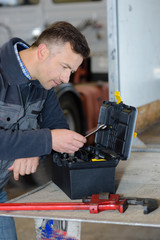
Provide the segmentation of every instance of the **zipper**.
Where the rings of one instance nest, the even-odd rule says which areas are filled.
[[[25,103],[24,103],[21,92],[19,85],[17,86],[19,94],[21,105],[22,105],[24,110],[23,115],[19,118],[17,122],[12,125],[11,128],[13,130],[19,130],[19,121],[26,115],[26,111],[29,106],[27,106],[27,103],[30,95],[31,83],[29,83],[28,86],[29,89],[28,90],[27,99],[26,97]]]

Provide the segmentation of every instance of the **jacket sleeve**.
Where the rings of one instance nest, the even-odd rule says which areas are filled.
[[[49,129],[28,130],[22,131],[23,130],[18,130],[12,131],[14,130],[8,130],[0,129],[0,143],[1,141],[0,148],[0,159],[5,160],[13,160],[19,158],[24,158],[40,156],[47,155],[51,153],[52,149],[52,143],[51,134]]]
[[[7,160],[13,160],[19,158],[23,158],[41,156],[50,154],[52,150],[52,141],[50,129],[69,129],[68,125],[61,109],[56,95],[53,89],[48,92],[48,95],[43,108],[39,122],[40,129],[34,130],[6,130],[2,128],[0,130],[0,159]]]
[[[52,89],[48,92],[48,96],[45,102],[42,112],[40,116],[39,123],[41,130],[42,128],[57,129],[69,129],[69,127],[59,103],[56,93],[55,94],[54,89]]]

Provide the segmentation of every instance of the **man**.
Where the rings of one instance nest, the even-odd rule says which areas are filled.
[[[62,83],[68,83],[71,73],[75,72],[85,58],[89,56],[90,50],[85,38],[77,29],[67,22],[57,22],[46,29],[30,47],[22,39],[14,38],[2,46],[0,50],[0,143],[0,203],[8,200],[3,189],[9,179],[11,170],[16,181],[19,179],[19,175],[23,175],[33,173],[36,171],[40,157],[44,155],[50,154],[52,150],[60,152],[73,153],[83,146],[86,141],[85,137],[69,129],[60,107],[53,88]],[[13,219],[0,217],[0,239],[7,240],[16,239],[16,234]]]

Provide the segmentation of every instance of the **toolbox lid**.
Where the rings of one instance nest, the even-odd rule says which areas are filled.
[[[114,102],[106,101],[104,101],[100,109],[99,117],[98,122],[98,128],[101,124],[105,124],[107,126],[104,130],[100,130],[100,131],[96,133],[95,140],[95,144],[99,146],[102,150],[103,149],[114,156],[122,160],[124,160],[128,159],[130,155],[132,142],[133,138],[135,125],[136,121],[137,111],[135,107],[126,105],[122,102],[118,104]]]

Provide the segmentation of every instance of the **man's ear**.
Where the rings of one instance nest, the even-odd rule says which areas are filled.
[[[47,44],[42,43],[38,46],[37,50],[37,54],[38,60],[43,61],[41,60],[45,60],[48,56],[49,54],[49,50],[47,46],[45,45]]]

